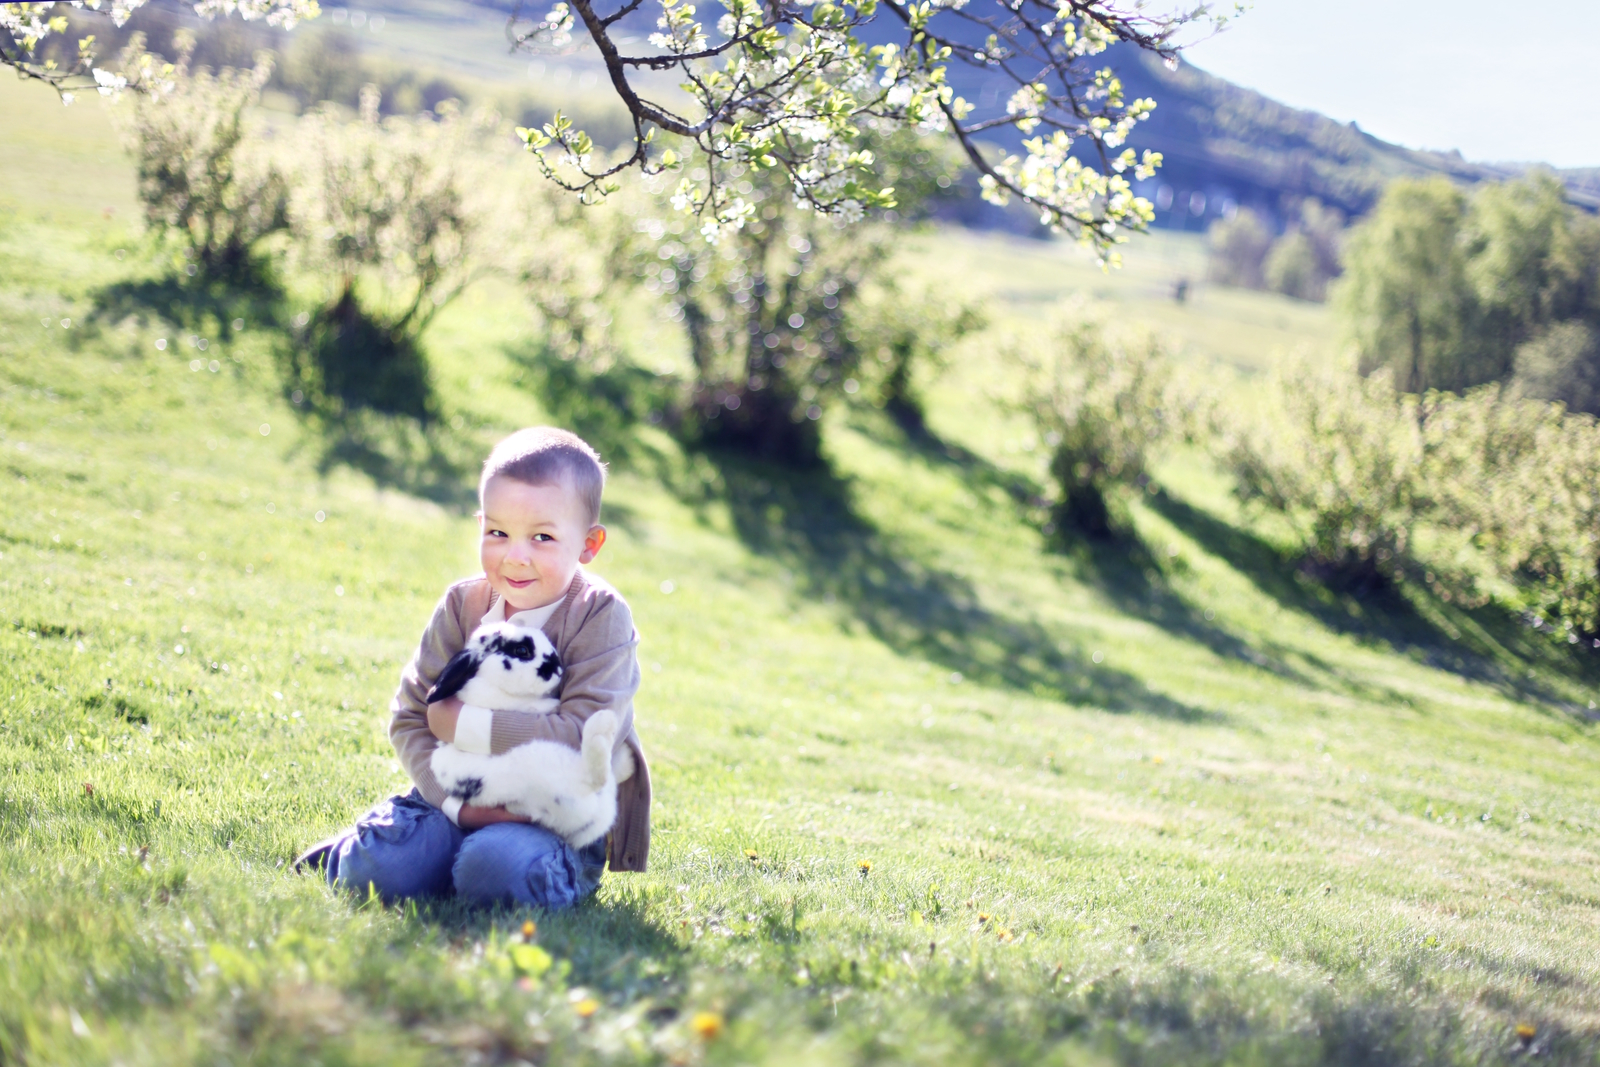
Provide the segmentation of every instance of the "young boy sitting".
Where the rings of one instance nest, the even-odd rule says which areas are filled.
[[[497,444],[485,464],[479,487],[482,577],[457,582],[440,599],[392,703],[391,740],[416,788],[382,803],[357,821],[353,828],[309,850],[295,865],[300,869],[322,867],[330,883],[364,890],[370,885],[386,900],[451,894],[481,903],[508,902],[562,909],[595,891],[608,860],[613,871],[644,871],[649,845],[650,781],[633,720],[632,700],[640,681],[635,651],[638,639],[627,604],[611,586],[581,568],[600,552],[607,533],[599,521],[605,470],[594,450],[571,432],[541,427],[521,430]],[[619,718],[618,743],[630,746],[636,770],[618,789],[618,816],[608,836],[580,850],[545,828],[503,809],[475,806],[447,796],[430,769],[430,755],[441,741],[465,751],[497,755],[533,739],[552,740],[579,749],[585,719],[606,707]],[[541,628],[553,641],[565,671],[558,710],[545,714],[484,710],[449,699],[429,705],[425,697],[447,662],[485,619]]]

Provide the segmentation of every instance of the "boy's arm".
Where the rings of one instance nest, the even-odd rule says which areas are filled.
[[[399,760],[425,800],[435,807],[443,808],[447,795],[432,773],[430,759],[439,742],[429,728],[426,695],[450,656],[465,643],[465,635],[457,618],[456,587],[451,587],[440,600],[423,634],[416,653],[403,670],[400,683],[391,705],[390,738]]]
[[[463,828],[474,828],[496,822],[511,821],[530,822],[526,817],[511,814],[504,809],[460,804],[448,796],[431,771],[431,756],[440,741],[430,727],[430,708],[425,698],[448,659],[465,644],[466,635],[460,620],[464,596],[459,585],[448,590],[436,607],[413,658],[402,672],[401,682],[393,701],[390,737],[401,762],[426,802],[444,811]]]

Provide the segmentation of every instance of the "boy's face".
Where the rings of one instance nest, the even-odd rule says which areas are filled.
[[[587,510],[569,480],[543,485],[532,485],[499,476],[490,479],[484,488],[480,548],[482,567],[492,587],[507,603],[508,613],[545,606],[561,599],[580,565],[589,562],[598,554],[605,540],[605,527],[588,524]]]

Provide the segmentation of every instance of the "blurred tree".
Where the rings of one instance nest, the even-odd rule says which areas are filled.
[[[1539,340],[1559,321],[1600,322],[1600,223],[1567,205],[1561,184],[1546,174],[1515,181],[1482,187],[1472,199],[1443,180],[1397,182],[1389,188],[1374,215],[1357,227],[1347,252],[1348,269],[1338,303],[1347,330],[1360,352],[1363,373],[1384,365],[1395,370],[1397,386],[1411,393],[1433,388],[1457,391],[1510,377],[1517,368],[1519,348],[1533,343],[1524,360],[1529,388],[1547,391],[1558,381],[1580,380],[1554,368],[1560,354],[1574,352],[1571,333],[1543,345]]]
[[[1296,230],[1287,233],[1274,242],[1262,268],[1264,288],[1303,300],[1320,301],[1325,294],[1327,279],[1321,270],[1315,247],[1310,237],[1303,232]]]
[[[1596,222],[1589,216],[1580,217],[1566,202],[1564,187],[1551,174],[1541,173],[1519,181],[1485,186],[1474,196],[1465,239],[1469,249],[1467,273],[1484,313],[1481,327],[1488,345],[1503,358],[1493,377],[1501,377],[1509,370],[1513,351],[1555,322],[1595,315],[1596,273],[1600,268],[1600,241],[1595,240]]]
[[[267,53],[259,54],[253,70],[195,71],[188,69],[194,40],[180,38],[178,59],[169,75],[173,88],[161,98],[142,97],[128,122],[128,139],[136,163],[140,197],[148,226],[178,236],[184,242],[188,273],[204,282],[215,280],[242,281],[257,272],[256,247],[264,237],[287,228],[288,186],[278,168],[265,156],[258,139],[246,145],[245,111],[255,103],[273,68]],[[142,53],[144,43],[135,36],[132,49]]]
[[[1056,484],[1053,518],[1057,529],[1099,541],[1119,537],[1130,527],[1118,490],[1143,481],[1150,452],[1162,439],[1185,430],[1183,406],[1166,351],[1151,337],[1127,341],[1109,334],[1101,324],[1086,320],[1068,325],[1044,348],[1016,353],[1025,373],[1021,411],[1031,418],[1048,448],[1049,475]]]
[[[1340,251],[1343,236],[1344,218],[1337,210],[1328,208],[1315,199],[1306,199],[1300,203],[1295,220],[1284,234],[1275,241],[1263,265],[1263,282],[1267,289],[1300,299],[1319,302],[1325,299],[1329,284],[1341,272]]]
[[[355,407],[427,421],[436,413],[428,370],[417,341],[430,322],[484,267],[475,253],[484,215],[469,202],[480,185],[471,171],[489,159],[479,149],[485,128],[447,109],[440,122],[392,118],[380,122],[378,91],[369,85],[363,92],[360,118],[348,123],[326,108],[306,117],[293,149],[301,159],[291,203],[296,258],[302,267],[329,280],[333,297],[305,322],[303,340],[290,351],[287,389],[328,417]]]
[[[1324,296],[1327,283],[1342,273],[1342,246],[1345,238],[1346,218],[1338,209],[1327,206],[1315,198],[1308,198],[1300,202],[1296,229],[1308,239],[1318,272],[1323,280]]]
[[[1263,287],[1263,263],[1272,244],[1272,233],[1257,213],[1248,208],[1240,208],[1232,218],[1220,219],[1213,223],[1208,232],[1210,278],[1219,284],[1256,289]]]
[[[1513,383],[1522,395],[1564,403],[1569,410],[1600,415],[1600,334],[1585,321],[1569,320],[1554,325],[1518,348],[1515,355]]]
[[[1343,236],[1344,216],[1313,198],[1301,201],[1282,235],[1274,239],[1264,219],[1248,208],[1240,209],[1233,218],[1217,220],[1209,230],[1209,272],[1214,282],[1245,288],[1267,289],[1305,300],[1320,301],[1325,299],[1329,282],[1340,273],[1340,248]]]
[[[295,35],[292,47],[287,49],[278,83],[305,109],[324,102],[335,102],[348,106],[357,105],[362,86],[377,83],[363,57],[360,43],[350,31],[335,27]]]
[[[1412,394],[1431,388],[1458,390],[1494,377],[1499,367],[1485,353],[1477,329],[1482,314],[1475,291],[1467,278],[1464,236],[1468,204],[1465,194],[1441,178],[1424,181],[1404,180],[1392,183],[1372,215],[1354,230],[1347,249],[1345,277],[1337,295],[1346,329],[1360,354],[1360,370],[1364,375],[1380,367],[1392,368],[1396,387]]]

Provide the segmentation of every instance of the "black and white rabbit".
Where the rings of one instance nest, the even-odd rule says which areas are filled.
[[[449,795],[480,806],[508,808],[561,835],[579,849],[605,836],[617,817],[617,785],[631,776],[635,767],[628,747],[615,747],[619,724],[615,713],[603,708],[584,722],[581,752],[555,741],[529,741],[497,756],[466,753],[448,743],[440,743],[431,756],[431,770]],[[547,713],[556,710],[563,669],[554,645],[541,630],[500,622],[481,625],[446,665],[427,698],[429,704],[457,695],[464,703],[494,711]]]

